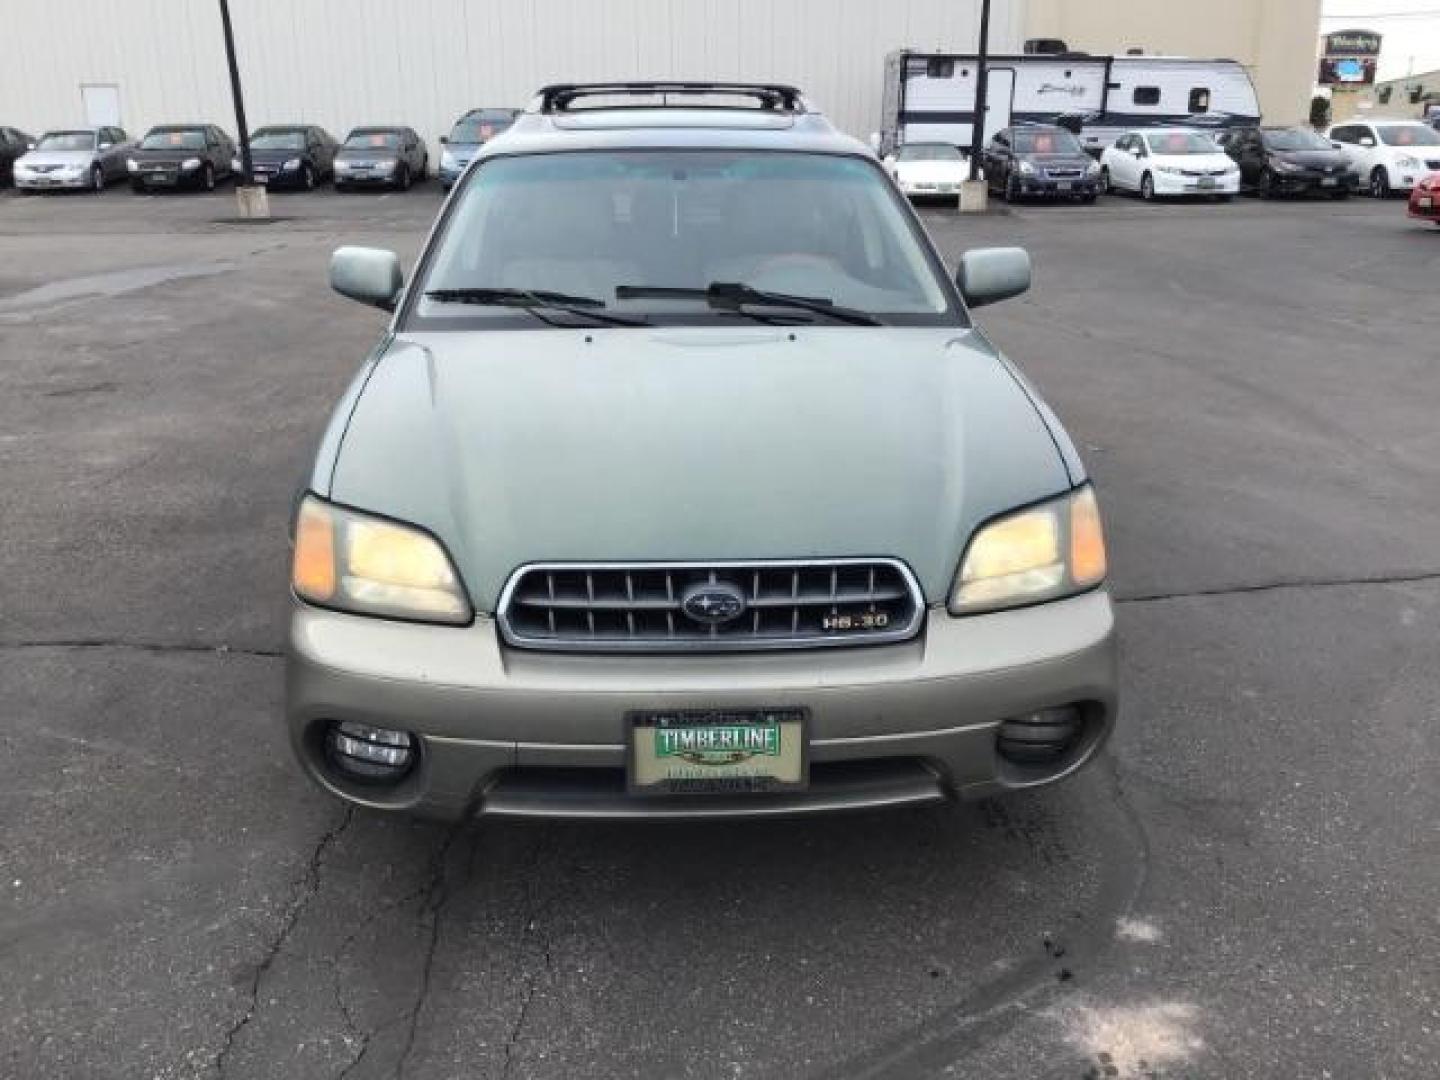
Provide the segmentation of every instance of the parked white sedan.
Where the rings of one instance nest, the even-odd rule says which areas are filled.
[[[1425,177],[1440,170],[1440,132],[1417,120],[1376,120],[1339,124],[1330,129],[1329,137],[1372,196],[1382,199],[1397,191],[1408,192]]]
[[[1201,195],[1227,200],[1239,192],[1240,174],[1238,166],[1208,133],[1183,128],[1157,129],[1126,132],[1101,154],[1102,182],[1107,192],[1118,190],[1137,192],[1145,199],[1170,196]]]
[[[893,154],[886,157],[884,164],[906,196],[913,199],[930,197],[957,198],[962,184],[969,176],[968,161],[955,146],[947,143],[914,142],[903,145]]]

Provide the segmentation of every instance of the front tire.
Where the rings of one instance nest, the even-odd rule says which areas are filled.
[[[104,191],[105,184],[105,179],[103,167],[96,163],[92,168],[91,173],[91,192],[98,194]]]
[[[1007,203],[1016,203],[1020,200],[1019,187],[1012,173],[1006,180],[1003,197]]]
[[[395,185],[396,189],[401,192],[408,191],[411,185],[411,177],[408,165],[402,163],[399,167],[399,171],[396,178]]]
[[[214,191],[216,186],[216,179],[213,165],[207,162],[203,167],[202,176],[202,187],[208,192]]]
[[[1267,169],[1262,172],[1257,185],[1257,192],[1260,198],[1265,199],[1272,199],[1276,197],[1276,193],[1274,177],[1270,170]]]
[[[316,177],[314,171],[310,165],[307,163],[302,165],[301,176],[301,185],[303,190],[308,191],[314,190],[316,183]]]
[[[1155,197],[1154,179],[1151,173],[1147,172],[1142,177],[1140,189],[1141,198],[1146,201],[1153,201]]]
[[[1377,166],[1370,175],[1369,190],[1371,197],[1378,199],[1385,199],[1391,196],[1392,190],[1386,169],[1382,166]]]

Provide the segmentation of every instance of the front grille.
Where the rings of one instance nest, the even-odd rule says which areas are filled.
[[[709,651],[760,650],[883,643],[906,639],[917,633],[925,609],[919,586],[905,564],[889,558],[665,564],[532,564],[514,573],[501,598],[498,618],[504,639],[513,646],[564,651]]]
[[[1082,170],[1078,169],[1060,168],[1051,168],[1046,170],[1047,177],[1054,179],[1078,179],[1082,174]]]
[[[30,166],[30,170],[35,173],[42,174],[47,174],[58,170],[62,167],[60,165],[44,164],[39,165],[34,165]]]

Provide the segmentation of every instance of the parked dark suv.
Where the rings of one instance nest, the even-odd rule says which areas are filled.
[[[1031,196],[1057,197],[1094,202],[1100,189],[1100,166],[1085,151],[1073,133],[1060,126],[1033,124],[1006,128],[997,132],[983,153],[983,168],[989,190],[1002,192],[1007,202]]]
[[[151,128],[127,160],[127,169],[133,190],[138,192],[186,187],[213,190],[220,180],[233,175],[232,160],[235,151],[234,142],[215,124],[194,123],[162,125]]]
[[[414,181],[424,181],[428,171],[428,151],[423,141],[412,128],[400,126],[372,126],[353,129],[334,156],[334,176],[336,190],[344,190],[354,186],[380,186],[406,191]]]
[[[1320,193],[1336,198],[1345,198],[1358,187],[1358,176],[1351,170],[1343,153],[1335,148],[1329,139],[1306,127],[1232,129],[1219,136],[1220,144],[1240,168],[1242,188],[1253,190],[1266,198],[1286,194]]]
[[[438,174],[443,188],[448,191],[464,170],[482,145],[512,126],[520,110],[505,108],[481,108],[469,111],[457,121],[448,136],[441,139],[443,148]]]
[[[333,176],[335,155],[339,143],[319,126],[298,124],[262,127],[251,134],[250,143],[253,172],[256,183],[276,187],[290,187],[309,191]]]
[[[12,127],[0,126],[0,182],[12,180],[13,163],[19,157],[27,153],[34,141],[28,134]]]

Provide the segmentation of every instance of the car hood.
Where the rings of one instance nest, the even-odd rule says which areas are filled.
[[[304,149],[252,149],[251,156],[253,162],[278,163],[297,158],[304,158],[308,152]]]
[[[1212,153],[1180,154],[1153,154],[1146,160],[1157,165],[1163,164],[1189,170],[1210,170],[1229,169],[1235,166],[1234,160],[1225,152],[1218,149]]]
[[[977,525],[1000,512],[1064,491],[1071,483],[1053,437],[1030,397],[978,331],[950,328],[804,328],[791,331],[756,327],[422,333],[397,337],[371,372],[344,432],[327,494],[339,503],[423,525],[444,539],[480,611],[491,611],[510,572],[531,561],[658,561],[866,556],[900,557],[915,571],[931,604],[945,601],[965,541]]]
[[[29,166],[82,166],[90,164],[96,158],[96,152],[92,150],[48,150],[44,151],[30,151],[19,158],[17,163]]]
[[[1017,155],[1017,160],[1026,161],[1037,166],[1047,168],[1086,168],[1093,160],[1089,155],[1082,153],[1076,154],[1025,154]]]
[[[1347,160],[1339,150],[1314,150],[1312,151],[1270,151],[1269,156],[1274,160],[1314,169],[1323,169],[1344,166]]]
[[[934,181],[957,182],[968,178],[968,162],[951,160],[949,161],[929,161],[897,162],[895,166],[896,175],[910,181]]]
[[[335,157],[337,161],[372,161],[376,162],[395,161],[399,160],[399,152],[392,148],[381,147],[373,148],[356,147],[358,148],[343,148],[336,151]]]

